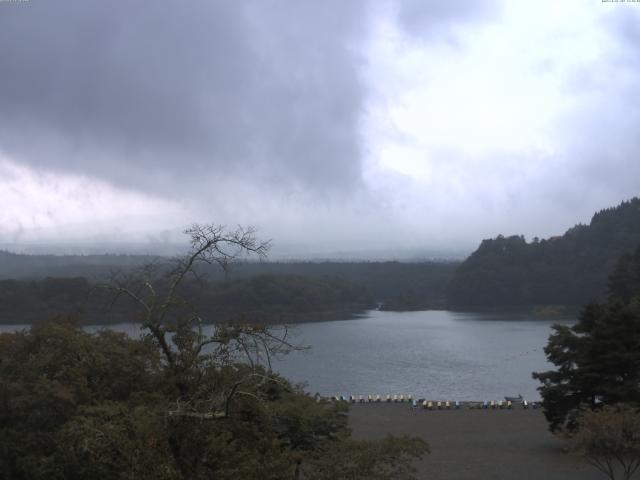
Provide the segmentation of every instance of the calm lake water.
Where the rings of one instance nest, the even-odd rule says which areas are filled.
[[[537,382],[531,378],[531,372],[545,370],[549,368],[542,350],[550,333],[550,326],[554,323],[570,324],[573,320],[555,321],[537,319],[530,315],[471,313],[443,311],[397,312],[369,311],[359,319],[303,324],[292,327],[290,333],[296,344],[311,346],[308,350],[289,354],[276,362],[273,367],[294,382],[307,382],[307,391],[324,395],[410,394],[435,399],[472,400],[496,399],[520,393],[527,399],[538,399]],[[118,324],[110,327],[134,335],[139,334],[139,326],[132,324]],[[0,330],[14,330],[19,326],[0,326]]]

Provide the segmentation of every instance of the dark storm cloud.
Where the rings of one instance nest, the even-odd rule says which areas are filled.
[[[173,229],[192,221],[255,224],[271,239],[330,248],[386,248],[403,244],[449,245],[462,241],[471,248],[480,237],[514,233],[543,236],[560,233],[578,220],[587,221],[593,211],[640,193],[640,34],[640,10],[631,4],[585,6],[568,2],[512,2],[485,0],[40,0],[0,3],[0,199],[5,207],[0,229],[33,239],[52,230],[58,240],[112,231],[115,238]],[[85,173],[87,178],[62,174]]]
[[[168,0],[113,2],[88,0],[34,1],[0,4],[0,148],[17,160],[48,169],[96,175],[116,183],[160,190],[174,184],[179,190],[195,179],[208,179],[219,173],[261,179],[279,186],[310,189],[351,188],[360,180],[360,146],[358,124],[363,102],[357,51],[366,13],[358,1],[176,1]]]

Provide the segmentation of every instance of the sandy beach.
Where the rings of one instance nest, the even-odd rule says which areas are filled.
[[[405,434],[423,437],[430,445],[431,453],[418,463],[419,478],[434,480],[529,480],[601,480],[605,477],[578,455],[564,453],[566,443],[549,434],[542,410],[525,410],[520,407],[509,410],[476,410],[470,409],[429,411],[421,409],[412,409],[409,404],[353,404],[349,415],[351,427],[355,438],[364,439],[382,438],[388,434],[399,435]]]

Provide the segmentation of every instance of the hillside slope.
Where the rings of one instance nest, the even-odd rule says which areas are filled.
[[[478,249],[460,265],[454,274],[447,290],[448,305],[454,308],[547,305],[579,305],[589,301],[601,299],[606,293],[607,279],[621,255],[634,250],[640,243],[640,198],[634,198],[615,207],[602,210],[594,214],[589,225],[579,224],[570,229],[562,236],[528,242],[521,236],[505,237],[501,235],[494,239],[483,240]]]

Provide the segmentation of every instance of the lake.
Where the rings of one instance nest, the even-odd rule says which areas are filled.
[[[526,399],[539,399],[536,389],[539,384],[531,378],[531,372],[550,369],[543,352],[553,323],[572,324],[573,320],[553,321],[536,318],[531,315],[511,313],[467,313],[447,311],[393,312],[370,311],[361,317],[349,320],[299,324],[291,328],[290,333],[296,344],[311,346],[308,350],[291,353],[275,362],[274,368],[295,382],[308,382],[307,390],[312,393],[318,392],[323,395],[412,394],[414,398],[425,397],[434,399],[471,400],[499,399],[506,395],[522,394]],[[110,327],[134,335],[140,331],[135,324],[117,324]],[[13,330],[19,326],[4,325],[0,330]]]

